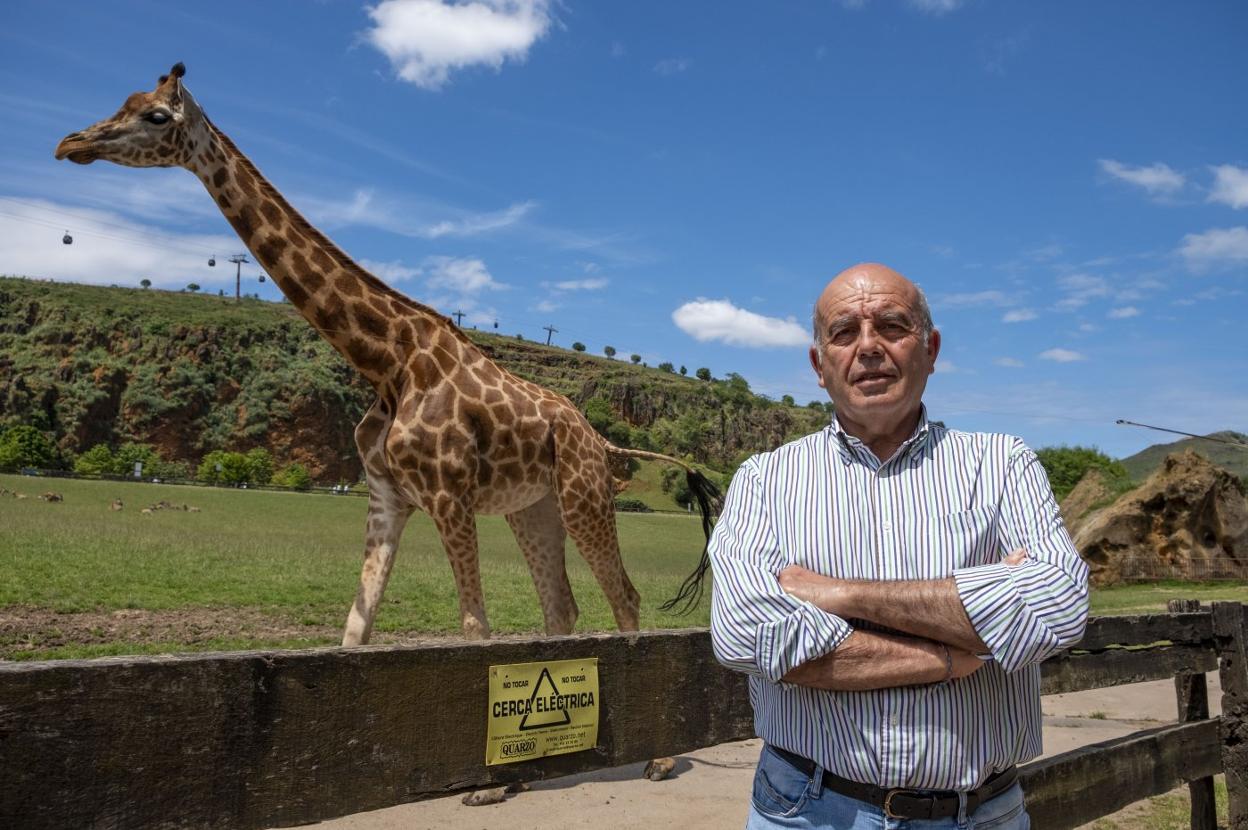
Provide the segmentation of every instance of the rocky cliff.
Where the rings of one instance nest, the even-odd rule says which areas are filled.
[[[1097,482],[1085,479],[1063,502],[1062,509],[1070,524],[1076,547],[1090,567],[1094,585],[1103,586],[1126,580],[1145,578],[1202,579],[1248,576],[1248,502],[1242,480],[1190,450],[1166,457],[1159,469],[1140,486],[1104,508],[1080,515],[1080,508],[1096,501]]]

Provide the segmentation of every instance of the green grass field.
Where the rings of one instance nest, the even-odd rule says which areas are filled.
[[[28,499],[0,498],[0,657],[22,659],[188,650],[321,645],[335,643],[357,585],[367,500],[357,497],[55,479],[0,475],[0,489],[25,493]],[[657,606],[672,595],[697,562],[703,541],[697,515],[618,514],[618,523],[625,566],[642,596],[642,626],[649,629],[708,625],[708,599],[687,617],[664,613]],[[458,606],[450,569],[432,523],[417,513],[408,526],[376,625],[377,637],[458,633]],[[284,624],[281,634],[218,633],[207,623],[191,640],[153,636],[110,643],[101,631],[84,644],[71,636],[43,638],[23,629],[23,620],[58,613],[47,626],[72,623],[76,612],[116,614],[131,608],[158,616],[196,608],[222,619],[244,614]],[[502,517],[479,519],[483,581],[491,626],[498,633],[541,632],[542,621],[532,580]],[[1094,592],[1093,614],[1159,612],[1172,597],[1248,601],[1248,585],[1165,583],[1124,587]],[[615,627],[606,602],[583,561],[569,543],[569,575],[581,612],[578,631],[610,631]],[[200,513],[166,509],[142,516],[140,509],[163,499],[200,508]],[[47,489],[62,493],[64,503],[48,503],[36,497]],[[122,512],[108,510],[114,497],[125,501]]]

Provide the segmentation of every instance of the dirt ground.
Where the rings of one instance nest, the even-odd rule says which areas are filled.
[[[674,776],[658,783],[643,779],[641,763],[535,783],[530,791],[510,797],[501,804],[466,808],[457,795],[360,814],[311,825],[319,830],[430,830],[437,828],[480,828],[484,830],[608,830],[656,830],[663,827],[684,830],[718,830],[744,826],[752,777],[761,742],[752,740],[712,747],[679,756]],[[1175,720],[1174,684],[1171,680],[1043,697],[1045,757]],[[1220,714],[1218,678],[1215,672],[1208,676],[1212,714]],[[1134,804],[1119,815],[1124,818],[1141,808]]]

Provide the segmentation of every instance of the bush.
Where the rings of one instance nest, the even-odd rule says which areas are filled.
[[[1093,447],[1071,446],[1040,448],[1036,453],[1047,474],[1055,496],[1059,501],[1069,494],[1087,472],[1093,468],[1101,470],[1111,490],[1121,489],[1129,483],[1129,475],[1122,465]]]
[[[273,485],[295,490],[309,490],[312,485],[312,480],[304,465],[297,463],[291,463],[274,474],[270,480]]]
[[[585,352],[586,348],[585,344],[578,341],[573,343],[572,346],[573,350],[580,352]]]
[[[613,346],[604,346],[604,353],[609,359],[613,359],[617,351]]]
[[[62,467],[62,457],[53,442],[43,433],[34,427],[26,425],[16,425],[9,428],[0,433],[0,469],[31,467],[43,469]]]
[[[712,377],[711,371],[705,367],[701,367],[696,370],[695,374],[698,379],[705,381],[710,381]]]
[[[642,512],[644,513],[653,512],[653,509],[639,499],[633,498],[616,497],[615,502],[615,510],[623,512]]]
[[[248,481],[253,484],[262,485],[270,483],[274,472],[273,461],[269,452],[263,448],[256,448],[245,454],[248,468]]]
[[[114,462],[114,457],[110,447],[105,444],[99,444],[78,456],[73,465],[74,472],[80,475],[94,475],[111,474]]]

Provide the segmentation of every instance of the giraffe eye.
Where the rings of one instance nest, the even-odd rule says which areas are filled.
[[[170,120],[169,114],[163,111],[157,110],[147,113],[144,117],[148,122],[157,125],[162,125],[166,123]]]

